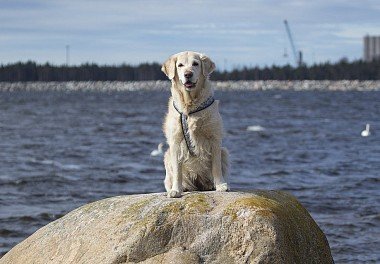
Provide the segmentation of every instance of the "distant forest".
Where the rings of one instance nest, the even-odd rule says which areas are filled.
[[[36,64],[35,62],[27,61],[4,65],[0,65],[0,82],[53,81],[132,81],[155,80],[166,80],[166,76],[160,71],[161,65],[157,63],[146,63],[134,66],[124,64],[116,66],[112,66],[92,64],[85,64],[78,66],[69,66],[65,65],[59,66],[48,64]],[[328,63],[317,64],[310,66],[293,67],[289,65],[283,66],[274,66],[261,68],[257,67],[248,68],[244,67],[228,71],[216,71],[211,76],[211,80],[380,80],[380,60],[369,62],[365,62],[360,60],[351,62],[345,59],[343,59],[336,63]]]

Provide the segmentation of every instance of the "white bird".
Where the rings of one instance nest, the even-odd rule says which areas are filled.
[[[158,149],[153,150],[150,155],[153,156],[162,156],[163,154],[163,149],[164,143],[160,142],[157,148]]]
[[[249,126],[247,127],[247,131],[260,132],[265,130],[265,128],[259,125],[252,125],[254,126]]]
[[[364,137],[370,136],[371,135],[370,130],[370,124],[366,124],[366,129],[361,132],[361,136]]]

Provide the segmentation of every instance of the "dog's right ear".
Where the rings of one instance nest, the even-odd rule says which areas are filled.
[[[202,61],[203,74],[206,78],[207,77],[215,70],[215,63],[207,56],[203,54],[200,54],[201,61]]]
[[[173,55],[163,64],[161,70],[165,73],[167,77],[171,80],[174,78],[175,74],[176,67],[175,67],[177,56]]]

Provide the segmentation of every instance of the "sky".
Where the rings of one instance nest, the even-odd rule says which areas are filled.
[[[311,64],[329,61],[334,62],[344,57],[350,60],[362,59],[363,53],[363,37],[367,34],[380,36],[380,0],[321,0],[309,1],[252,0],[216,1],[191,0],[181,1],[155,0],[44,0],[0,0],[0,64],[31,60],[41,63],[47,62],[59,65],[66,64],[66,46],[69,46],[69,65],[77,65],[88,62],[100,64],[117,65],[123,63],[134,65],[145,62],[163,62],[172,54],[186,50],[192,50],[207,54],[216,64],[218,69],[222,70],[246,66],[263,66],[294,64],[294,59],[283,21],[288,20],[297,51],[302,49],[305,63]]]

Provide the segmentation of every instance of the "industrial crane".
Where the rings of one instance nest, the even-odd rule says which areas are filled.
[[[293,40],[291,33],[290,28],[288,24],[287,20],[284,20],[284,22],[286,30],[291,46],[296,65],[299,67],[303,65],[302,51],[298,51],[298,53],[297,53]]]

